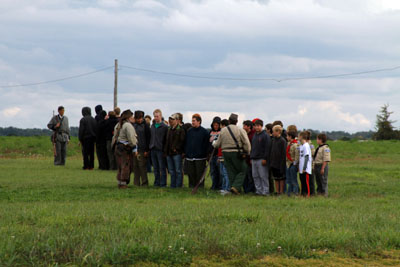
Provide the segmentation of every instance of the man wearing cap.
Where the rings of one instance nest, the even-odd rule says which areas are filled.
[[[135,111],[134,116],[135,122],[133,125],[135,129],[137,136],[137,145],[138,153],[133,156],[134,185],[137,186],[148,186],[147,166],[147,162],[149,155],[150,148],[149,147],[151,134],[149,125],[146,122],[144,118],[144,111]]]
[[[67,145],[70,139],[70,131],[68,119],[64,114],[65,110],[63,106],[58,106],[58,115],[53,116],[49,123],[48,123],[47,127],[53,131],[52,140],[54,148],[54,165],[65,165],[66,158],[67,152]]]
[[[199,114],[194,114],[192,117],[192,127],[187,131],[185,145],[185,155],[187,163],[187,171],[189,178],[189,187],[194,187],[198,184],[201,179],[206,166],[207,155],[209,142],[209,134],[207,130],[201,126],[202,119]],[[204,180],[200,186],[200,187],[204,187]]]
[[[246,157],[251,153],[251,148],[247,133],[236,125],[238,121],[238,115],[232,113],[229,118],[229,126],[225,127],[221,130],[219,138],[214,142],[213,146],[217,148],[221,147],[224,159],[224,163],[226,167],[228,174],[230,182],[231,188],[231,192],[237,195],[240,194],[241,189],[243,184],[246,173],[247,168]]]
[[[169,117],[169,121],[170,125],[168,129],[165,147],[164,152],[167,157],[168,170],[170,174],[171,178],[171,188],[178,188],[182,187],[183,182],[182,169],[182,157],[185,141],[185,131],[179,123],[179,115],[176,113]]]

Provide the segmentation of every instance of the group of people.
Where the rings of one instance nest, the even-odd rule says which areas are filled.
[[[202,126],[202,118],[200,114],[193,114],[191,122],[184,124],[182,113],[174,113],[165,120],[160,109],[153,110],[153,118],[141,111],[124,110],[121,115],[119,107],[107,113],[98,104],[95,119],[91,115],[91,108],[83,107],[79,130],[79,140],[81,144],[84,164],[83,169],[91,170],[94,166],[94,150],[95,146],[100,169],[117,169],[118,188],[127,189],[132,172],[135,186],[149,186],[147,175],[150,161],[154,171],[154,186],[166,188],[168,174],[170,175],[170,188],[179,188],[184,186],[184,174],[188,175],[188,186],[192,188],[196,186],[204,187],[204,177],[209,167],[212,184],[211,189],[220,191],[222,195],[231,194],[252,193],[262,196],[287,194],[309,196],[318,194],[328,196],[328,173],[331,154],[326,135],[321,133],[317,137],[318,146],[316,150],[311,141],[311,133],[307,131],[298,132],[296,125],[291,125],[284,129],[281,120],[265,125],[261,119],[247,120],[243,122],[243,127],[238,126],[238,116],[232,113],[228,119],[214,118],[209,131]],[[59,124],[60,118],[66,119],[63,113],[53,117],[48,126],[57,135],[64,132]],[[301,182],[299,187],[298,176]]]

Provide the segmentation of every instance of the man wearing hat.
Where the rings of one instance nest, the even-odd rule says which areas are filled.
[[[231,188],[231,192],[237,195],[240,194],[246,173],[247,167],[246,161],[246,157],[250,154],[251,148],[249,140],[246,132],[242,129],[237,126],[238,118],[238,114],[231,114],[229,118],[229,126],[225,127],[221,130],[219,138],[214,142],[213,146],[217,148],[221,148],[223,153],[224,161],[225,166],[227,170],[230,182]]]
[[[176,113],[169,117],[170,126],[169,126],[166,138],[166,142],[164,152],[167,157],[167,162],[168,170],[170,174],[171,178],[171,188],[178,188],[182,187],[183,182],[182,165],[182,154],[184,149],[185,139],[185,131],[179,123],[179,115]]]
[[[137,147],[138,153],[133,155],[133,158],[134,186],[148,186],[147,165],[147,161],[149,157],[149,153],[150,149],[149,150],[150,138],[151,134],[150,131],[150,127],[144,119],[144,112],[139,110],[134,113],[135,122],[133,125],[135,129],[137,136]]]
[[[68,119],[64,114],[64,107],[59,105],[58,110],[58,115],[53,116],[49,123],[48,123],[47,127],[53,131],[52,140],[54,148],[54,165],[65,165],[66,158],[67,152],[67,145],[69,141],[70,137],[70,131]]]

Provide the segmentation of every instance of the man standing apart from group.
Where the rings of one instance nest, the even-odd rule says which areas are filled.
[[[246,173],[247,168],[246,157],[251,151],[251,146],[247,134],[244,130],[237,127],[238,115],[232,113],[229,118],[229,123],[230,125],[222,129],[219,137],[215,143],[214,141],[214,147],[218,148],[221,147],[223,153],[224,161],[228,174],[230,182],[231,188],[231,192],[237,195],[240,194]]]
[[[54,158],[54,165],[65,165],[67,152],[67,145],[69,141],[70,137],[70,131],[68,119],[64,114],[65,110],[63,106],[58,106],[58,115],[53,116],[49,123],[48,123],[47,127],[53,131],[52,140],[54,147],[55,145]]]
[[[163,122],[162,117],[162,113],[160,109],[156,109],[153,113],[154,118],[154,122],[151,127],[151,136],[150,143],[151,157],[154,169],[154,178],[155,176],[154,186],[166,187],[167,183],[166,164],[166,160],[164,156],[164,148],[168,126]]]
[[[83,118],[80,120],[79,131],[79,140],[82,147],[83,161],[83,170],[93,170],[94,166],[94,150],[96,138],[96,133],[97,125],[96,121],[92,116],[90,107],[85,107],[81,109]]]

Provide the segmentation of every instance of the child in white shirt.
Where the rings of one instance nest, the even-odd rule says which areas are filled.
[[[311,149],[309,144],[307,141],[308,133],[304,131],[299,134],[299,140],[301,144],[300,149],[299,171],[300,175],[301,187],[301,195],[304,196],[310,196],[310,176],[312,173],[312,158]]]

